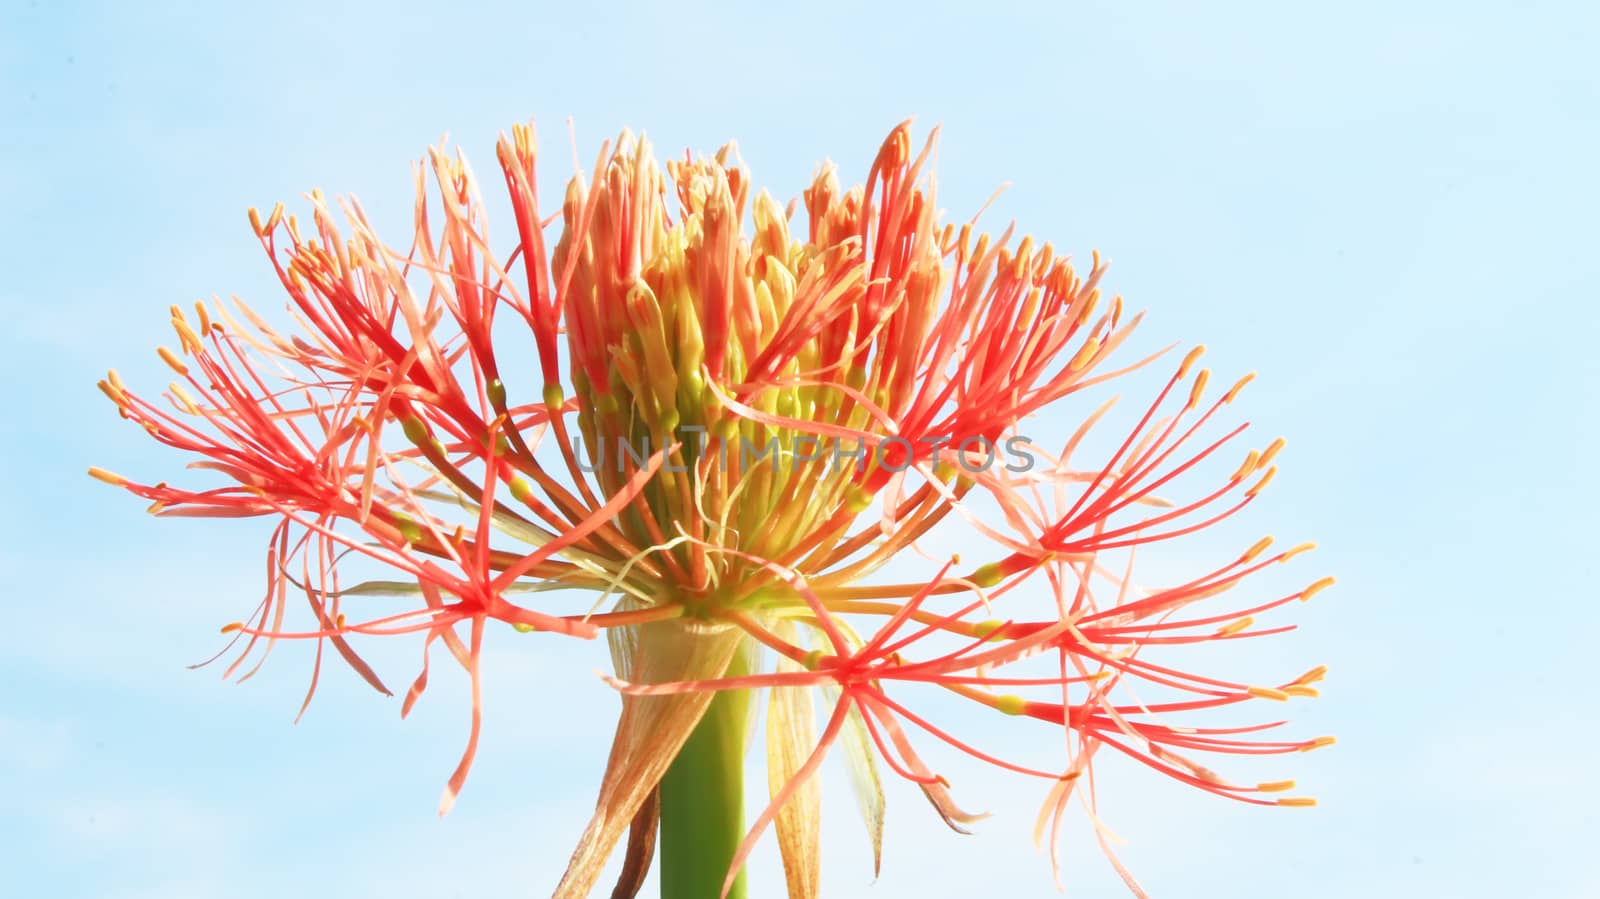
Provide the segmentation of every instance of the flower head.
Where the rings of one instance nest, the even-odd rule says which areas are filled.
[[[1162,358],[1109,362],[1138,321],[1101,293],[1102,260],[1081,271],[1049,245],[939,222],[928,167],[933,138],[915,153],[908,123],[885,140],[862,185],[843,191],[831,165],[787,208],[752,186],[733,149],[658,165],[647,142],[626,134],[602,151],[591,178],[574,177],[554,215],[539,204],[534,131],[519,126],[496,147],[516,233],[505,254],[490,237],[478,183],[463,157],[435,148],[416,172],[413,236],[385,245],[358,204],[311,193],[312,221],[251,211],[251,223],[287,294],[295,330],[283,333],[238,300],[171,309],[178,349],[159,352],[177,376],[162,402],[141,398],[112,373],[100,386],[123,414],[221,479],[206,489],[140,483],[96,469],[92,474],[152,501],[155,514],[271,518],[264,598],[248,619],[223,628],[243,645],[229,672],[291,638],[324,642],[378,691],[390,692],[352,645],[368,636],[419,635],[424,665],[402,701],[405,715],[428,684],[428,652],[437,640],[471,676],[473,728],[440,805],[450,808],[478,749],[480,654],[490,624],[582,639],[608,633],[624,708],[596,811],[557,895],[584,896],[718,692],[769,689],[768,775],[773,797],[732,859],[735,872],[767,826],[776,825],[793,896],[816,893],[816,768],[836,745],[852,756],[876,846],[882,807],[876,760],[920,787],[953,828],[975,821],[916,748],[933,740],[1041,782],[1040,830],[1052,831],[1075,793],[1093,810],[1093,762],[1105,748],[1207,792],[1253,804],[1304,805],[1283,782],[1232,782],[1197,758],[1300,752],[1332,741],[1268,739],[1260,726],[1203,727],[1175,721],[1217,707],[1312,696],[1323,669],[1260,685],[1230,681],[1161,664],[1165,644],[1226,642],[1288,630],[1256,618],[1329,585],[1327,577],[1282,595],[1232,599],[1250,575],[1303,553],[1262,540],[1205,574],[1165,588],[1140,587],[1131,557],[1232,516],[1262,494],[1283,441],[1244,449],[1245,426],[1217,426],[1249,378],[1211,394],[1198,348],[1185,355],[1129,433],[1096,455],[1088,449],[1109,402],[1052,446],[1023,431],[1037,412]],[[1066,735],[1059,764],[1043,770],[1002,759],[907,703],[900,688],[914,683]],[[962,557],[929,558],[918,541],[947,526],[962,529]],[[1224,453],[1240,460],[1232,475],[1206,487],[1187,484]],[[292,596],[311,609],[305,625],[288,624]],[[389,574],[354,584],[348,571],[376,566]]]

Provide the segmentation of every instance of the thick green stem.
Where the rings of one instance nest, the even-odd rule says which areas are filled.
[[[743,770],[751,700],[748,690],[719,692],[660,782],[660,899],[715,899],[719,896],[734,854],[744,836],[743,803]],[[731,899],[746,899],[746,879],[742,870],[727,896]],[[742,653],[737,653],[726,674],[731,677],[746,674]]]

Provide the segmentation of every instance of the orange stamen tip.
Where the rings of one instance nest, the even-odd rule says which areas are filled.
[[[1283,692],[1291,696],[1307,698],[1318,698],[1320,695],[1319,691],[1312,687],[1301,684],[1293,684],[1283,688]]]
[[[1069,363],[1068,370],[1075,372],[1083,369],[1089,365],[1099,351],[1100,347],[1100,341],[1098,337],[1090,337]]]
[[[129,482],[124,478],[109,471],[95,467],[90,467],[87,471],[89,476],[99,481],[115,486],[124,486]]]
[[[1255,372],[1247,374],[1234,384],[1232,388],[1224,395],[1223,402],[1230,403],[1235,399],[1245,386],[1255,378]]]
[[[1247,455],[1246,459],[1231,477],[1230,481],[1239,481],[1249,476],[1257,467],[1259,463],[1259,456],[1258,452],[1254,450],[1250,450]]]
[[[220,633],[225,634],[233,633],[242,630],[244,626],[242,622],[232,622],[221,626]]]
[[[1295,556],[1315,549],[1317,544],[1313,542],[1304,542],[1293,547],[1282,554],[1279,559],[1280,562],[1286,562]]]
[[[1226,636],[1236,634],[1250,627],[1254,622],[1254,618],[1249,615],[1219,628],[1215,633],[1219,636]]]
[[[1317,805],[1317,799],[1309,797],[1286,797],[1276,800],[1277,805],[1285,807],[1313,807]]]
[[[1301,601],[1309,601],[1315,594],[1324,590],[1336,583],[1336,578],[1329,576],[1320,579],[1307,587],[1303,590],[1300,596]]]
[[[171,368],[177,373],[181,375],[187,376],[189,372],[187,365],[183,362],[179,356],[165,346],[160,346],[157,351],[160,358]]]
[[[1296,679],[1296,682],[1300,684],[1311,684],[1322,680],[1328,672],[1328,666],[1324,665],[1320,665],[1306,672]]]
[[[1257,784],[1256,789],[1261,792],[1282,792],[1293,789],[1297,783],[1293,780],[1282,780],[1284,781],[1265,782]]]
[[[1204,391],[1208,383],[1210,374],[1208,369],[1201,369],[1193,383],[1187,405],[1191,408],[1197,406]]]
[[[1266,469],[1267,470],[1258,482],[1246,491],[1247,497],[1253,497],[1257,495],[1271,482],[1277,471],[1276,467]]]
[[[1263,451],[1258,464],[1265,467],[1284,447],[1287,441],[1282,437],[1278,437],[1269,444],[1267,448]]]
[[[1333,745],[1337,742],[1336,738],[1332,736],[1322,736],[1309,741],[1300,747],[1299,751],[1304,752],[1308,752],[1320,748]]]
[[[1252,686],[1248,688],[1249,695],[1259,698],[1283,702],[1290,698],[1290,694],[1281,689],[1265,687]]]
[[[335,617],[335,625],[336,629],[341,631],[345,629],[346,617],[342,612]]]
[[[1193,365],[1204,353],[1206,349],[1204,345],[1198,345],[1191,349],[1181,364],[1176,377],[1181,380],[1186,377],[1188,372]]]
[[[1248,563],[1261,555],[1273,542],[1272,536],[1266,536],[1251,546],[1240,558],[1240,563]]]

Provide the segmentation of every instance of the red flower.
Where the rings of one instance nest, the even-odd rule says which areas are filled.
[[[241,303],[196,306],[197,323],[173,307],[180,352],[159,351],[179,376],[164,405],[137,397],[113,374],[100,385],[124,415],[224,479],[221,486],[193,490],[91,473],[151,501],[157,515],[271,516],[266,596],[247,621],[223,628],[246,642],[229,672],[282,638],[318,640],[327,641],[374,688],[389,692],[350,644],[355,636],[422,634],[425,664],[401,706],[404,715],[427,685],[427,650],[437,638],[472,676],[473,730],[440,807],[453,803],[479,744],[479,656],[488,622],[584,638],[610,631],[624,710],[596,814],[557,895],[583,895],[717,692],[770,688],[769,767],[774,796],[732,862],[735,871],[766,826],[776,822],[794,896],[815,893],[815,768],[842,737],[861,774],[875,847],[882,814],[873,754],[922,788],[952,827],[973,821],[917,752],[913,738],[934,740],[1048,784],[1039,827],[1054,826],[1102,747],[1217,795],[1259,804],[1310,804],[1274,796],[1291,783],[1233,784],[1192,759],[1195,753],[1250,755],[1304,751],[1332,740],[1267,740],[1259,727],[1208,728],[1168,723],[1170,717],[1251,701],[1313,696],[1323,668],[1265,687],[1188,673],[1145,658],[1169,643],[1228,642],[1290,629],[1256,626],[1254,617],[1323,589],[1331,578],[1281,596],[1224,602],[1247,577],[1310,546],[1271,553],[1265,540],[1208,574],[1169,588],[1136,588],[1132,552],[1203,529],[1251,504],[1272,477],[1281,440],[1249,453],[1232,477],[1190,500],[1164,500],[1245,430],[1202,436],[1249,379],[1207,402],[1198,348],[1186,357],[1136,426],[1107,458],[1083,465],[1085,439],[1110,406],[1099,407],[1053,457],[1022,431],[1037,411],[1156,359],[1104,370],[1137,322],[1100,294],[1101,259],[1082,276],[1050,246],[938,223],[927,165],[932,139],[914,159],[905,123],[883,145],[862,186],[842,192],[830,165],[805,192],[806,236],[790,236],[790,208],[750,189],[733,148],[657,168],[648,145],[626,134],[565,191],[560,239],[546,247],[531,128],[519,127],[497,147],[517,231],[510,253],[494,256],[477,184],[463,159],[436,148],[416,174],[415,234],[400,251],[381,242],[354,200],[341,204],[348,238],[319,192],[309,230],[279,208],[251,221],[288,295],[296,332],[286,337]],[[907,681],[1060,729],[1069,737],[1061,764],[1044,771],[1001,760],[896,698]],[[884,583],[877,573],[938,528],[961,527],[979,565],[943,560],[912,583]],[[591,591],[595,610],[562,613],[546,592]],[[341,570],[376,562],[399,578],[350,584]],[[285,625],[290,593],[304,595],[313,615],[299,630]],[[817,735],[808,688],[821,688],[829,711]],[[539,384],[513,383],[531,347]],[[382,615],[364,610],[374,595],[405,602]],[[1148,703],[1128,689],[1135,682],[1164,696]]]

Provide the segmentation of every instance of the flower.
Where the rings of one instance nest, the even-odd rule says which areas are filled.
[[[222,628],[243,644],[229,674],[285,638],[327,644],[376,690],[390,692],[351,644],[360,637],[421,634],[424,664],[400,707],[404,716],[428,684],[428,653],[438,640],[471,677],[472,731],[439,805],[455,802],[479,745],[480,655],[491,621],[551,636],[609,637],[623,709],[596,810],[556,895],[586,896],[613,848],[631,828],[627,880],[648,866],[657,787],[721,696],[768,689],[768,804],[727,860],[726,893],[755,840],[775,825],[792,896],[816,895],[818,764],[837,745],[850,754],[876,854],[883,815],[876,759],[921,788],[952,828],[974,821],[917,751],[917,739],[941,742],[1045,784],[1039,828],[1052,842],[1068,799],[1093,780],[1093,760],[1106,747],[1194,787],[1247,803],[1297,806],[1288,782],[1233,783],[1190,758],[1195,753],[1251,755],[1306,751],[1332,739],[1265,740],[1262,726],[1206,728],[1167,720],[1220,706],[1312,696],[1325,668],[1261,686],[1194,674],[1147,659],[1172,643],[1224,643],[1292,628],[1255,626],[1255,617],[1327,587],[1329,577],[1275,598],[1223,603],[1251,575],[1303,553],[1262,540],[1203,576],[1160,589],[1138,587],[1132,553],[1208,527],[1252,503],[1271,479],[1281,440],[1247,452],[1233,474],[1190,501],[1161,498],[1240,442],[1245,426],[1201,438],[1250,378],[1207,400],[1208,374],[1188,352],[1129,434],[1084,464],[1107,402],[1052,453],[1020,430],[1042,410],[1158,360],[1162,354],[1106,370],[1139,319],[1102,297],[1099,255],[1082,274],[1048,245],[938,222],[928,164],[934,137],[913,157],[909,122],[884,141],[863,185],[844,191],[827,165],[804,193],[805,233],[791,233],[796,207],[756,194],[731,144],[712,157],[656,163],[649,144],[624,133],[547,219],[538,199],[534,130],[519,126],[496,147],[517,233],[509,254],[495,256],[478,184],[464,158],[437,147],[415,171],[414,237],[403,247],[382,243],[359,204],[312,193],[310,228],[279,207],[250,221],[289,298],[296,331],[283,334],[238,300],[171,309],[179,349],[158,351],[178,377],[160,404],[130,391],[113,371],[100,386],[124,416],[221,478],[221,486],[190,488],[90,473],[148,500],[154,514],[270,518],[265,597],[248,619]],[[1066,735],[1061,763],[1047,770],[1012,763],[943,728],[899,697],[904,684],[919,684]],[[922,562],[920,541],[950,525],[963,529],[964,556]],[[308,601],[308,625],[285,624],[292,593]],[[588,593],[590,608],[561,611],[562,596]],[[887,570],[922,564],[923,576],[895,582]],[[349,570],[387,570],[387,576],[352,584]],[[1164,694],[1149,703],[1129,691],[1136,682]],[[398,609],[370,612],[372,597],[399,601]]]

